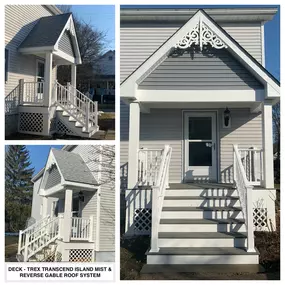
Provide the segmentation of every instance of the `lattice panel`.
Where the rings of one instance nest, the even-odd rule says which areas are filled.
[[[43,114],[39,113],[20,113],[20,123],[19,130],[25,132],[34,132],[39,133],[43,132]]]
[[[253,211],[253,221],[255,229],[255,231],[264,231],[268,229],[268,223],[267,208],[254,208]]]
[[[150,234],[151,230],[151,222],[152,210],[147,208],[136,208],[134,212],[134,230],[135,234]]]
[[[69,251],[69,262],[92,262],[92,256],[93,250],[91,249],[72,249],[70,250]]]
[[[57,132],[57,133],[62,134],[74,134],[74,132],[72,131],[67,127],[59,120],[57,120],[56,128]]]

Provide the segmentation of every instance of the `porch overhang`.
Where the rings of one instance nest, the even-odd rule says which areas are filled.
[[[94,191],[98,188],[98,184],[91,172],[79,154],[71,153],[67,151],[55,149],[51,149],[48,158],[43,174],[43,177],[40,185],[40,189],[39,194],[45,197],[53,196],[53,197],[58,195],[66,190],[71,190],[77,192],[84,190],[87,191]]]
[[[79,48],[72,15],[71,12],[67,14],[62,14],[54,16],[45,17],[41,18],[18,48],[18,51],[23,54],[28,54],[37,56],[45,58],[46,54],[50,53],[54,55],[54,60],[57,65],[72,64],[82,64]]]
[[[190,20],[177,31],[128,77],[121,83],[121,97],[123,101],[128,102],[136,100],[140,102],[144,101],[155,100],[158,102],[164,102],[165,100],[181,101],[186,100],[186,92],[191,95],[187,95],[187,102],[200,100],[209,102],[209,97],[207,92],[215,93],[210,102],[214,101],[220,102],[224,96],[225,90],[204,91],[190,90],[140,90],[138,85],[160,65],[165,61],[175,48],[185,49],[194,43],[201,48],[203,44],[208,43],[205,39],[199,42],[194,38],[189,40],[190,34],[193,30],[198,33],[197,25],[205,25],[210,32],[213,33],[218,40],[210,44],[216,49],[226,48],[229,52],[238,61],[258,80],[264,85],[264,91],[258,90],[241,90],[238,98],[236,90],[229,90],[234,98],[225,98],[225,100],[236,101],[251,101],[255,100],[255,102],[269,100],[274,104],[280,99],[280,83],[238,43],[202,10],[199,10]],[[189,46],[180,45],[180,43],[184,43],[189,41]],[[200,92],[205,98],[197,95]],[[198,99],[194,98],[194,93]],[[174,99],[169,99],[170,95]],[[173,95],[175,91],[175,96]]]

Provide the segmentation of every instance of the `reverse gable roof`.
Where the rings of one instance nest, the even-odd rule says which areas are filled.
[[[62,175],[65,181],[67,181],[88,184],[93,185],[97,185],[97,182],[93,176],[90,170],[79,154],[74,153],[62,150],[54,149],[51,150],[53,154],[60,172]]]
[[[49,46],[53,46],[55,45],[71,15],[71,13],[65,13],[67,14],[62,14],[54,16],[43,17],[39,19],[37,23],[31,31],[26,38],[21,44],[19,48],[38,47]]]
[[[266,96],[275,98],[280,96],[280,82],[271,74],[256,60],[237,42],[223,29],[201,9],[200,9],[188,20],[186,24],[182,26],[134,71],[121,83],[121,97],[132,99],[135,99],[135,92],[137,85],[141,82],[158,66],[165,60],[181,39],[195,28],[197,23],[202,22],[220,39],[221,39],[229,51],[253,74],[267,86]]]

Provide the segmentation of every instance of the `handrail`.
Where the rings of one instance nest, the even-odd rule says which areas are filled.
[[[56,81],[55,86],[56,99],[56,103],[71,116],[83,125],[86,129],[88,131],[90,127],[98,127],[98,106],[97,102],[94,102],[82,93],[75,88],[69,84],[67,87],[60,84]]]
[[[244,217],[247,230],[247,252],[255,252],[254,243],[253,220],[253,211],[252,196],[252,192],[253,186],[249,182],[247,178],[246,174],[241,158],[237,144],[233,146],[234,152],[234,161],[233,165],[234,177],[234,183],[236,187],[239,194],[240,201]]]
[[[158,241],[158,232],[160,219],[162,211],[163,202],[168,182],[168,177],[170,161],[172,152],[172,148],[168,145],[165,145],[162,156],[158,177],[152,192],[152,217],[151,240],[151,247],[150,252],[159,252]]]
[[[19,85],[18,85],[6,96],[5,97],[5,114],[13,114],[17,113],[17,108],[19,105]]]

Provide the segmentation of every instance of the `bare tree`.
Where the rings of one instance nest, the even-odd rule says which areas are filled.
[[[74,23],[76,31],[79,49],[81,54],[82,64],[78,65],[77,72],[77,83],[82,85],[89,81],[93,79],[94,73],[94,67],[98,59],[101,55],[104,48],[106,44],[106,33],[97,29],[89,22],[88,23],[81,19],[77,16],[73,14]],[[71,70],[70,66],[63,66],[58,66],[58,80],[61,84],[65,84],[70,81],[71,77]],[[72,5],[59,5],[57,6],[62,12],[67,13],[72,11]]]

